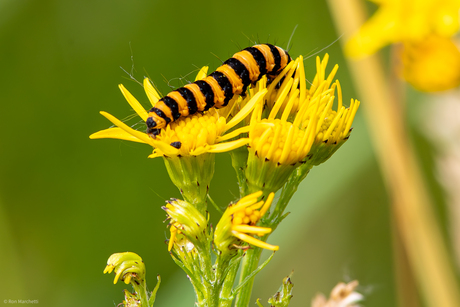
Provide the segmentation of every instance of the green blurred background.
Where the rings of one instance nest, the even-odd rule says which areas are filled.
[[[139,79],[149,76],[164,95],[170,90],[167,80],[174,88],[194,78],[197,68],[207,64],[213,70],[234,53],[257,42],[270,42],[285,48],[295,27],[290,54],[294,57],[318,51],[338,39],[342,33],[336,33],[325,1],[158,1],[136,0],[91,1],[39,0],[0,0],[0,65],[1,69],[0,176],[0,305],[6,299],[24,299],[39,300],[39,306],[115,306],[122,301],[123,282],[113,286],[113,276],[102,275],[107,259],[113,252],[132,251],[140,254],[146,263],[149,286],[153,289],[156,274],[160,274],[163,281],[158,294],[156,306],[194,306],[193,291],[184,273],[175,266],[166,249],[167,234],[163,201],[181,195],[169,180],[162,159],[147,159],[151,147],[116,140],[89,140],[88,135],[112,125],[97,112],[104,110],[120,118],[134,114],[116,86],[121,82],[148,108],[148,101],[141,87],[130,79],[121,67]],[[315,168],[301,186],[288,209],[292,213],[271,237],[269,241],[282,247],[268,267],[257,276],[253,297],[265,301],[276,292],[283,278],[293,270],[294,296],[291,306],[307,306],[317,291],[328,293],[337,282],[358,279],[361,285],[359,291],[366,295],[365,306],[391,306],[396,305],[389,205],[361,112],[357,114],[351,138],[327,163]],[[228,154],[217,155],[216,173],[209,193],[221,206],[234,200],[238,190]],[[336,62],[340,67],[337,77],[342,84],[345,102],[356,97],[342,54],[340,43],[336,42],[320,53],[328,52],[331,57],[330,70]],[[313,56],[304,62],[311,81],[316,70]],[[430,159],[428,149],[425,153],[426,164],[429,169]]]

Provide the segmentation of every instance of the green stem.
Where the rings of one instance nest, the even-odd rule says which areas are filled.
[[[241,197],[247,195],[247,184],[245,175],[245,171],[247,162],[248,155],[248,151],[246,147],[242,147],[231,151],[230,154],[232,162],[232,166],[234,169],[236,173],[239,188],[240,196]]]
[[[234,298],[232,293],[232,289],[236,278],[241,260],[242,255],[242,251],[238,251],[238,255],[236,255],[230,263],[228,271],[222,286],[222,289],[220,295],[220,300],[219,307],[230,307]]]
[[[308,174],[312,167],[312,165],[304,164],[292,173],[283,189],[274,211],[268,219],[264,219],[261,221],[262,226],[267,226],[275,230],[282,219],[284,211],[292,197],[297,190],[299,184]],[[248,277],[253,271],[257,269],[262,250],[261,248],[256,247],[253,249],[248,250],[246,255],[243,261],[240,278],[240,283]],[[250,301],[254,281],[254,277],[240,291],[237,296],[235,306],[238,307],[247,307]],[[268,238],[268,234],[260,239],[265,242]]]
[[[280,197],[272,214],[267,219],[263,219],[262,223],[264,226],[271,227],[273,232],[274,231],[282,219],[283,214],[289,202],[297,190],[299,185],[308,174],[312,167],[312,165],[303,165],[293,172],[284,186],[281,193]]]
[[[143,283],[138,285],[134,282],[131,283],[133,287],[133,288],[140,299],[141,301],[141,305],[144,306],[149,306],[148,301],[148,294],[145,280],[142,282]]]
[[[257,269],[262,250],[262,249],[258,247],[253,248],[248,250],[242,264],[241,272],[240,276],[239,283],[243,282],[253,271]],[[246,284],[246,286],[241,289],[236,298],[235,307],[247,307],[249,304],[251,296],[254,280],[252,277]],[[268,236],[263,237],[264,242]]]

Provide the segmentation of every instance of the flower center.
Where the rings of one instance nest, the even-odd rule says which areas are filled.
[[[255,210],[249,207],[248,207],[244,209],[236,212],[233,216],[232,223],[235,225],[243,225],[241,224],[248,225],[255,225],[261,217],[260,212],[259,210]]]
[[[226,122],[224,117],[220,117],[217,111],[216,112],[213,108],[204,114],[196,114],[192,116],[181,118],[170,124],[167,128],[162,130],[161,134],[156,138],[159,140],[177,148],[180,148],[182,152],[187,152],[206,145],[212,145],[216,143],[216,138],[224,132],[224,127]]]
[[[307,139],[306,131],[300,129],[289,122],[278,119],[264,119],[259,122],[251,132],[250,138],[251,140],[250,147],[256,151],[258,156],[281,164],[292,164],[301,160],[304,156],[305,146]]]

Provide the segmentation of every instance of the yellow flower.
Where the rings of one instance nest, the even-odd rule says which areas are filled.
[[[153,153],[148,157],[152,158],[160,156],[168,157],[179,156],[195,156],[207,153],[213,153],[229,151],[247,144],[248,140],[244,138],[222,144],[222,140],[226,140],[224,133],[234,127],[250,113],[256,104],[262,100],[265,91],[260,91],[256,95],[252,96],[244,107],[232,119],[227,122],[228,110],[222,111],[226,116],[220,115],[221,110],[211,109],[203,114],[197,113],[191,116],[181,118],[169,125],[155,138],[151,138],[148,134],[133,129],[107,112],[101,112],[101,114],[118,127],[103,130],[95,133],[90,136],[91,139],[112,138],[144,143],[154,147]],[[148,119],[148,113],[137,100],[123,85],[119,85],[121,91],[128,102],[138,115],[145,121]],[[144,80],[144,89],[150,102],[154,106],[160,98],[160,96],[146,77]],[[197,76],[197,80],[204,78],[206,75],[207,67],[203,67]]]
[[[262,195],[262,190],[244,197],[235,204],[228,207],[222,216],[215,230],[214,242],[218,250],[225,252],[236,246],[238,239],[255,246],[270,250],[277,251],[279,247],[267,243],[253,237],[255,235],[261,237],[271,232],[271,228],[255,226],[264,215],[270,207],[274,197],[274,192],[268,196],[266,201],[257,201]]]
[[[143,283],[145,279],[145,266],[140,256],[134,253],[130,252],[126,252],[124,253],[116,253],[110,256],[107,262],[107,266],[105,268],[103,273],[110,273],[115,270],[116,275],[114,280],[114,284],[116,284],[120,278],[122,280],[128,285],[132,280],[132,279],[136,279],[139,283]]]
[[[379,7],[375,14],[371,17],[347,43],[345,50],[348,55],[354,57],[358,57],[373,54],[381,48],[387,45],[400,42],[415,41],[420,41],[431,35],[435,35],[445,37],[452,37],[459,29],[459,18],[460,0],[373,0]]]
[[[173,183],[178,187],[185,199],[199,208],[200,212],[204,213],[206,209],[206,197],[210,182],[214,173],[214,153],[230,151],[247,144],[249,140],[248,138],[239,138],[232,141],[227,141],[235,138],[248,129],[244,127],[225,134],[230,130],[235,128],[253,109],[256,105],[261,103],[267,89],[259,91],[253,95],[248,95],[244,100],[244,106],[238,108],[238,113],[233,112],[236,106],[235,101],[241,98],[234,98],[227,107],[219,110],[213,108],[202,114],[196,114],[179,119],[161,130],[160,134],[153,138],[146,133],[138,131],[130,127],[110,114],[105,112],[100,113],[118,127],[103,130],[90,135],[90,139],[113,138],[148,144],[154,148],[150,158],[163,157],[168,172]],[[145,122],[148,117],[148,113],[136,99],[124,86],[120,85],[120,89],[130,105]],[[146,77],[144,81],[144,89],[152,105],[157,103],[160,96]],[[197,80],[206,77],[207,66],[197,74]]]
[[[355,57],[360,57],[372,54],[388,44],[403,44],[401,76],[409,83],[420,91],[431,92],[441,91],[457,87],[460,83],[460,54],[452,37],[459,31],[459,20],[460,0],[381,0],[376,2],[379,6],[377,11],[346,44],[345,51],[348,56]]]
[[[247,168],[245,173],[251,192],[263,189],[270,192],[278,190],[285,182],[294,169],[314,157],[313,162],[309,161],[313,166],[326,161],[339,146],[348,138],[353,120],[359,105],[358,101],[352,100],[349,108],[343,107],[341,89],[338,81],[332,82],[338,68],[337,64],[326,78],[326,69],[329,56],[326,54],[323,60],[317,59],[317,73],[310,89],[306,89],[306,85],[301,82],[305,77],[302,57],[297,58],[291,67],[277,93],[273,95],[270,87],[266,96],[273,100],[265,119],[262,106],[257,105],[251,117],[249,136],[249,156]],[[332,109],[335,97],[335,90],[337,90],[337,110]]]
[[[161,208],[166,211],[170,220],[170,230],[171,236],[168,245],[168,252],[173,248],[174,244],[178,242],[177,237],[179,236],[188,238],[186,246],[187,251],[192,250],[195,246],[199,248],[204,249],[202,246],[206,241],[205,231],[207,227],[207,222],[204,216],[192,205],[188,202],[176,199],[167,202],[166,206]]]
[[[146,272],[145,265],[140,256],[131,252],[126,252],[122,253],[116,253],[110,256],[107,262],[107,266],[105,268],[103,273],[110,273],[114,270],[116,275],[114,280],[114,284],[121,280],[128,284],[130,283],[134,290],[133,294],[124,289],[125,299],[123,302],[123,306],[152,306],[155,301],[156,295],[161,282],[159,274],[157,277],[158,282],[152,292],[148,292],[146,285],[146,278],[145,280]]]
[[[406,81],[419,90],[427,92],[439,92],[457,87],[460,83],[460,51],[451,39],[439,36],[428,36],[425,40],[418,42],[408,42],[404,44],[402,55],[402,76]]]

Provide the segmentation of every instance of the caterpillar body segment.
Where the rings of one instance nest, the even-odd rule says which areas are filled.
[[[212,73],[202,80],[196,81],[171,92],[159,100],[156,104],[149,112],[149,116],[146,121],[148,134],[154,137],[160,133],[160,129],[166,127],[169,123],[174,121],[181,117],[185,117],[199,112],[206,111],[211,108],[221,108],[226,106],[233,97],[245,93],[247,88],[250,84],[254,85],[262,76],[267,75],[269,80],[273,80],[286,66],[291,61],[291,57],[286,51],[279,47],[268,44],[261,44],[246,48],[235,54]]]

